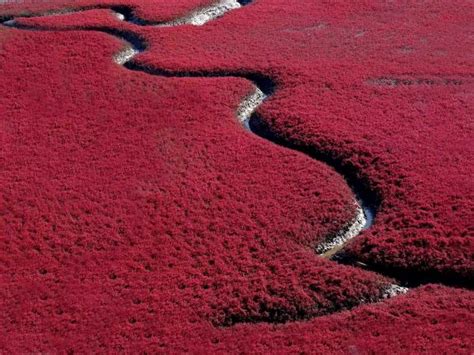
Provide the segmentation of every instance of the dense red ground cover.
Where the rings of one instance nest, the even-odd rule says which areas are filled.
[[[141,18],[146,18],[147,20],[160,22],[169,21],[188,13],[196,9],[213,4],[214,0],[184,0],[162,1],[159,2],[147,0],[129,0],[125,1],[107,0],[98,1],[96,0],[50,0],[46,1],[30,0],[15,1],[15,0],[6,1],[3,5],[0,2],[2,15],[12,14],[19,15],[27,15],[35,13],[43,13],[46,11],[57,11],[70,10],[79,8],[84,9],[111,8],[109,7],[124,5],[133,9],[136,14]]]
[[[471,56],[472,38],[466,35],[466,28],[472,29],[472,6],[464,2],[426,5],[421,3],[408,6],[394,3],[331,4],[299,2],[288,7],[287,0],[258,2],[223,19],[209,24],[206,31],[193,27],[172,29],[168,32],[147,30],[153,46],[137,60],[166,68],[220,68],[257,70],[273,75],[281,85],[278,92],[260,111],[275,129],[299,144],[330,152],[355,167],[359,174],[364,175],[383,200],[375,227],[356,240],[348,250],[352,257],[369,264],[403,274],[423,273],[425,277],[467,285],[473,283],[474,239],[473,213],[472,154],[473,118],[472,92],[474,81]],[[399,85],[374,84],[373,79],[388,78],[432,79],[433,84]],[[445,81],[456,79],[456,85]]]
[[[34,32],[0,29],[1,106],[1,255],[0,308],[3,314],[0,348],[9,351],[97,350],[101,351],[182,350],[365,352],[472,351],[472,291],[445,287],[422,287],[391,300],[324,317],[317,317],[376,298],[390,280],[373,273],[317,258],[312,250],[317,242],[341,228],[354,214],[351,192],[341,177],[326,165],[246,133],[233,118],[236,107],[250,89],[249,82],[235,78],[161,78],[125,70],[110,60],[123,44],[107,34],[92,32]],[[275,78],[279,89],[259,112],[272,127],[302,149],[325,151],[366,182],[382,203],[375,225],[347,248],[348,256],[395,274],[398,269],[422,283],[421,276],[468,286],[472,276],[472,195],[470,153],[472,78],[463,30],[469,25],[466,4],[418,6],[292,3],[262,0],[202,27],[150,28],[117,22],[108,10],[93,10],[80,14],[27,20],[23,23],[52,26],[99,25],[132,30],[146,38],[150,46],[136,61],[173,71],[218,70],[262,72]],[[196,1],[156,4],[141,1],[140,16],[175,16],[197,5]],[[231,324],[250,321],[279,322],[312,318],[276,326],[269,324]],[[75,6],[97,2],[75,2]]]

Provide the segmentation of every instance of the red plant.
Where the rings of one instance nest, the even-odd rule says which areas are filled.
[[[238,104],[252,89],[242,78],[164,78],[127,70],[110,60],[124,44],[108,34],[90,31],[37,32],[3,28],[0,32],[1,101],[0,286],[0,349],[5,352],[88,351],[223,351],[242,352],[302,351],[319,352],[472,352],[472,291],[436,286],[421,287],[395,299],[334,314],[377,299],[392,281],[374,273],[316,257],[314,246],[343,227],[355,214],[352,193],[343,178],[328,165],[245,132],[234,117]],[[150,46],[135,62],[174,72],[198,71],[266,74],[277,82],[277,92],[259,109],[259,114],[272,129],[298,149],[334,160],[381,203],[375,224],[344,249],[344,257],[413,283],[434,281],[468,286],[472,279],[472,193],[470,156],[472,67],[468,63],[468,36],[460,30],[469,24],[468,4],[409,5],[383,4],[326,4],[261,0],[202,27],[149,28],[118,21],[108,9],[93,9],[95,1],[73,3],[92,8],[79,14],[17,20],[19,24],[60,29],[99,26],[138,33]],[[162,9],[171,9],[168,3],[153,7],[144,1],[135,3],[137,15],[155,20]],[[193,8],[198,2],[182,1],[173,16]],[[20,14],[18,7],[12,6],[3,13]],[[44,12],[46,4],[29,9]]]

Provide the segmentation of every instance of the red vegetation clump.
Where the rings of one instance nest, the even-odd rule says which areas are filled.
[[[271,128],[304,151],[314,152],[336,161],[368,189],[380,204],[374,227],[365,232],[345,249],[344,259],[360,261],[397,276],[413,275],[413,280],[438,281],[466,286],[473,284],[474,258],[473,217],[474,201],[472,152],[473,116],[472,93],[474,82],[470,53],[465,49],[473,46],[465,30],[472,24],[472,4],[466,2],[406,5],[381,2],[377,4],[359,3],[330,4],[299,2],[290,6],[287,1],[259,1],[206,26],[206,30],[197,27],[173,28],[166,32],[149,29],[140,29],[150,39],[151,49],[138,56],[137,61],[151,66],[173,70],[212,70],[218,68],[230,71],[258,71],[273,77],[279,88],[259,111]]]
[[[124,45],[108,35],[94,32],[31,32],[12,30],[1,57],[2,70],[7,74],[2,82],[4,118],[2,122],[2,234],[3,282],[2,307],[9,320],[4,326],[8,333],[30,326],[40,331],[54,328],[58,319],[81,319],[109,329],[114,321],[120,323],[156,316],[136,313],[130,306],[135,298],[160,315],[162,325],[188,319],[223,326],[241,322],[260,321],[283,322],[332,312],[377,299],[391,281],[372,273],[340,265],[317,257],[313,250],[316,243],[339,230],[355,214],[352,195],[343,179],[328,167],[301,154],[278,147],[245,131],[234,116],[240,100],[251,90],[249,83],[237,78],[193,79],[161,78],[129,71],[113,62],[111,57]],[[71,332],[75,326],[65,322],[63,332]],[[123,315],[115,314],[115,307],[122,308]],[[96,309],[91,319],[87,315],[90,309]]]
[[[472,75],[465,49],[468,39],[461,29],[469,24],[466,3],[429,5],[362,4],[325,4],[271,0],[256,2],[201,27],[152,28],[119,21],[107,7],[116,2],[77,1],[73,7],[86,6],[84,13],[16,20],[20,24],[58,29],[57,33],[0,28],[0,67],[2,71],[0,106],[0,217],[0,350],[7,352],[95,351],[156,352],[204,351],[253,352],[298,351],[319,352],[472,352],[473,292],[442,286],[423,286],[387,301],[359,306],[379,299],[393,281],[377,273],[319,258],[313,251],[316,245],[345,226],[356,215],[352,192],[343,177],[326,163],[330,162],[379,206],[375,224],[344,249],[344,260],[360,261],[387,275],[402,275],[409,284],[430,281],[468,285],[472,276],[472,167],[469,163]],[[80,27],[136,33],[150,47],[134,59],[137,63],[173,72],[259,73],[275,79],[277,90],[258,111],[266,126],[293,147],[321,160],[278,146],[245,131],[234,117],[237,106],[252,89],[249,82],[239,77],[166,78],[128,70],[111,60],[124,44],[109,34],[92,31],[64,31]],[[205,1],[180,1],[155,4],[139,1],[118,4],[136,6],[136,15],[151,20],[181,15]],[[10,5],[4,12],[6,18],[28,8]],[[38,4],[28,10],[43,11],[51,8]]]
[[[124,6],[128,9],[132,9],[136,15],[147,20],[160,22],[163,21],[169,21],[200,8],[208,6],[216,2],[212,0],[184,0],[162,1],[158,4],[154,1],[146,0],[129,0],[125,1],[107,0],[103,0],[99,1],[95,0],[48,0],[45,5],[45,1],[31,0],[3,0],[4,3],[0,3],[1,16],[10,15],[30,15],[35,13],[56,12],[65,12],[76,9],[82,9],[86,10],[95,9],[123,8]]]

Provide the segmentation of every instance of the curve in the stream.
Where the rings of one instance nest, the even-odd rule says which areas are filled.
[[[84,27],[61,29],[61,31],[96,31],[103,32],[116,37],[126,42],[126,47],[114,56],[114,61],[130,70],[143,72],[152,75],[167,77],[235,77],[245,79],[253,83],[254,89],[252,93],[243,99],[236,112],[236,116],[244,128],[261,137],[286,148],[299,151],[330,166],[340,174],[349,185],[355,197],[354,201],[356,216],[334,235],[328,236],[325,241],[316,247],[317,254],[324,258],[330,259],[350,241],[372,225],[381,199],[370,187],[369,183],[359,177],[356,171],[329,152],[322,152],[295,145],[274,132],[256,111],[263,102],[275,92],[276,84],[272,79],[260,73],[253,72],[207,71],[169,71],[140,64],[132,60],[136,55],[146,50],[147,46],[146,41],[134,32],[127,30],[119,30],[103,26],[88,26]],[[81,12],[93,9],[108,9],[112,11],[118,20],[127,22],[140,26],[156,26],[161,27],[183,25],[194,25],[199,26],[224,15],[228,11],[250,4],[253,0],[221,0],[213,5],[197,10],[186,16],[169,22],[154,22],[143,19],[136,16],[132,7],[120,5],[115,6],[99,5],[27,15],[22,17],[40,17],[60,15]],[[5,17],[0,16],[0,24],[13,28],[37,31],[52,31],[48,27],[27,26],[17,23],[13,16]],[[408,292],[408,288],[393,284],[382,291],[380,300]]]

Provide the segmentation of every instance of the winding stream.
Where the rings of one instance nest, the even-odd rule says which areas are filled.
[[[327,237],[325,241],[316,247],[316,253],[322,257],[330,259],[350,241],[373,224],[377,211],[379,200],[367,186],[365,182],[358,179],[354,173],[335,158],[320,152],[308,151],[285,140],[274,133],[256,112],[259,106],[275,92],[276,86],[272,79],[262,74],[253,72],[203,71],[196,72],[188,71],[170,71],[141,65],[133,60],[136,55],[146,50],[147,45],[144,39],[132,31],[123,31],[105,27],[77,27],[59,31],[100,31],[116,37],[126,42],[127,46],[113,57],[114,61],[129,70],[144,72],[151,75],[170,77],[236,77],[248,80],[252,83],[254,88],[252,93],[243,99],[236,112],[237,119],[246,130],[283,147],[299,151],[330,166],[344,178],[353,192],[356,215],[338,233]],[[188,15],[168,22],[152,22],[136,17],[132,7],[99,5],[79,8],[45,12],[22,17],[41,17],[77,13],[93,9],[109,9],[113,12],[118,21],[125,21],[138,26],[148,26],[161,27],[185,25],[201,26],[208,22],[224,15],[228,12],[250,4],[251,0],[221,0],[214,4],[192,12]],[[48,28],[22,25],[16,22],[14,17],[0,18],[0,24],[19,29],[38,31],[52,31]],[[408,292],[408,288],[393,284],[382,292],[381,300]]]

